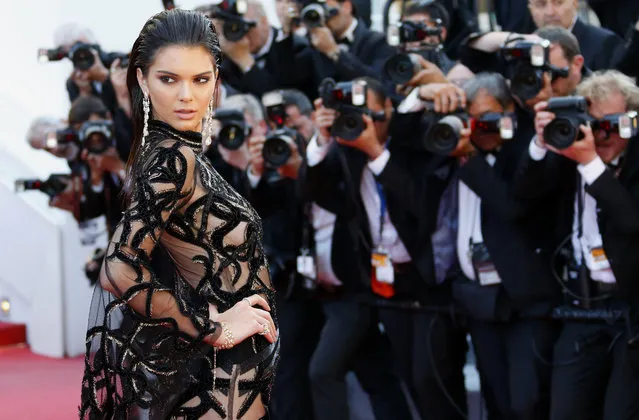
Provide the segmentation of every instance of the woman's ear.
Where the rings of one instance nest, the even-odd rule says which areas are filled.
[[[138,67],[136,70],[136,74],[138,83],[144,94],[147,95],[149,94],[148,88],[145,77],[144,76],[142,70]]]

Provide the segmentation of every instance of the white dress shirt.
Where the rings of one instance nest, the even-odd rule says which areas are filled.
[[[597,156],[594,160],[585,165],[579,164],[577,168],[581,176],[581,187],[575,196],[572,236],[572,242],[574,257],[577,263],[581,263],[584,255],[586,265],[590,272],[591,280],[607,283],[615,283],[616,279],[607,258],[594,259],[591,249],[603,248],[603,242],[597,220],[597,202],[585,189],[585,185],[594,183],[606,170],[606,164]],[[546,149],[538,146],[533,139],[529,148],[529,153],[532,159],[537,160],[543,159],[547,153]],[[583,197],[582,229],[584,233],[579,237],[579,198]]]
[[[483,243],[483,236],[481,226],[481,199],[463,182],[459,180],[459,187],[458,191],[459,199],[459,218],[457,242],[457,251],[461,269],[466,277],[471,280],[476,280],[475,273],[470,253],[470,239],[474,243]],[[491,154],[487,154],[486,159],[490,166],[494,166],[496,160],[495,156]]]
[[[376,182],[374,176],[381,174],[390,158],[390,152],[386,149],[378,158],[368,163],[363,172],[360,187],[360,193],[368,219],[373,247],[381,247],[387,252],[394,263],[402,263],[411,261],[411,258],[400,238],[390,218],[389,213],[387,208],[385,213],[382,234],[380,239],[380,218],[381,200],[377,191]],[[319,145],[317,140],[319,136],[315,135],[311,140],[307,148],[307,162],[310,167],[315,166],[321,162],[326,156],[330,148],[335,143],[332,139],[324,145]]]

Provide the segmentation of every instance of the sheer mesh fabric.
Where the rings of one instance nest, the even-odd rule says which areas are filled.
[[[215,351],[202,340],[208,334],[220,335],[221,328],[210,320],[211,313],[225,311],[244,298],[257,293],[268,299],[277,326],[274,295],[262,246],[261,222],[253,208],[217,174],[201,151],[201,137],[198,133],[177,131],[163,123],[152,120],[146,146],[132,172],[135,182],[130,202],[111,240],[91,305],[80,411],[80,418],[149,419],[259,419],[265,417],[280,343],[271,344],[262,336],[254,336],[230,349]],[[151,268],[149,255],[155,246],[163,246],[176,266],[172,284],[163,284]]]

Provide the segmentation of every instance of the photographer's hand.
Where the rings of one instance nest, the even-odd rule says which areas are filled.
[[[109,70],[105,66],[102,61],[98,53],[95,49],[90,49],[94,57],[94,63],[86,72],[90,81],[105,82],[109,76]]]
[[[464,90],[457,86],[450,83],[436,83],[419,87],[419,95],[420,99],[433,102],[435,112],[445,114],[453,112],[460,108],[466,108],[466,96]]]
[[[77,196],[78,198],[82,193],[82,179],[78,176],[73,176],[67,181],[65,180],[67,186],[64,191],[55,196],[50,200],[49,205],[75,214]]]
[[[245,36],[236,42],[231,42],[225,38],[221,30],[219,33],[220,46],[225,55],[234,63],[239,67],[241,71],[246,72],[250,70],[254,66],[255,62],[250,50],[249,38]]]
[[[324,26],[310,29],[311,43],[313,47],[324,54],[329,57],[333,56],[337,53],[338,49],[338,45],[334,38],[332,33],[329,28]]]
[[[297,179],[299,171],[303,161],[302,157],[300,155],[297,145],[293,143],[294,144],[290,144],[291,156],[285,165],[279,168],[278,167],[278,172],[281,176],[286,177],[292,179]]]
[[[250,156],[250,164],[248,169],[253,176],[260,177],[263,175],[264,168],[263,149],[265,141],[265,136],[261,135],[255,135],[248,138],[248,148]]]
[[[546,147],[550,150],[556,153],[564,156],[582,165],[586,165],[598,157],[595,146],[594,136],[590,127],[581,124],[580,129],[584,136],[583,140],[575,141],[570,147],[563,149],[557,149],[547,144]]]
[[[112,64],[110,70],[110,80],[116,95],[116,99],[119,106],[130,119],[132,114],[132,113],[128,88],[126,83],[127,73],[127,68],[120,67],[121,59],[117,58]]]
[[[348,141],[338,138],[337,137],[337,142],[346,146],[355,148],[366,154],[370,160],[374,160],[381,155],[384,150],[384,145],[380,144],[374,123],[371,117],[363,113],[362,117],[366,126],[364,130],[358,138],[353,141]]]
[[[460,164],[465,164],[470,156],[471,156],[477,152],[476,148],[474,146],[470,141],[471,131],[469,128],[463,128],[460,133],[460,139],[455,150],[449,154],[451,157],[455,157],[459,159]]]
[[[122,181],[125,177],[125,170],[126,166],[125,162],[121,160],[115,148],[111,147],[101,154],[99,162],[103,170],[104,171],[113,173],[119,176]]]
[[[536,112],[535,117],[535,127],[536,135],[535,142],[538,147],[543,148],[547,148],[544,138],[544,129],[551,121],[555,119],[555,114],[551,112],[546,111],[547,107],[547,102],[539,102],[534,108]]]
[[[335,110],[324,107],[323,104],[322,99],[319,98],[314,101],[316,111],[313,114],[313,124],[317,127],[319,132],[318,139],[318,143],[321,145],[325,145],[331,138],[330,130],[336,118],[337,114]]]
[[[434,64],[428,61],[421,56],[417,55],[421,65],[421,70],[416,74],[413,77],[410,81],[405,84],[408,86],[413,86],[413,87],[435,83],[450,83],[440,68]]]
[[[292,26],[292,16],[291,9],[297,13],[299,10],[298,4],[293,1],[285,0],[276,0],[276,12],[281,24],[281,28],[283,33],[287,35],[291,34]]]

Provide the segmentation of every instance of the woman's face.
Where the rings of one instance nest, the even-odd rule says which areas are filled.
[[[149,95],[153,118],[164,122],[176,129],[182,131],[202,131],[202,121],[206,113],[216,85],[216,74],[212,55],[202,46],[166,46],[159,50],[145,77],[138,67],[137,74],[138,81],[143,91]]]

